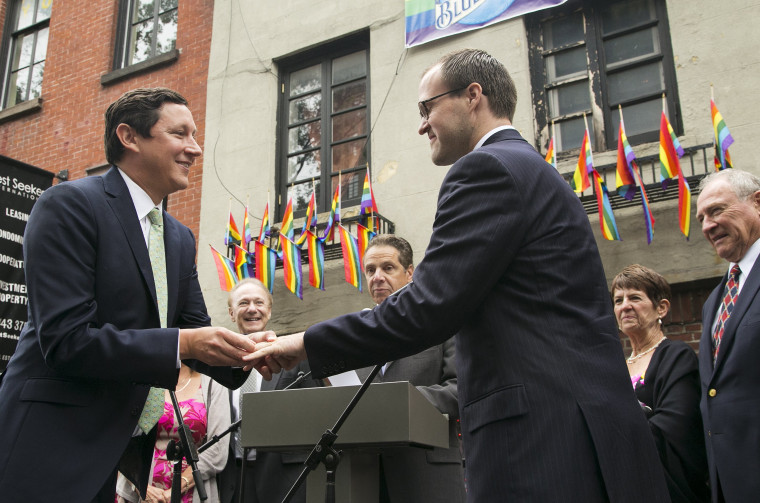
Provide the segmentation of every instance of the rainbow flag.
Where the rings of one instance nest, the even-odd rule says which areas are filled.
[[[309,202],[307,206],[306,214],[302,230],[296,243],[298,246],[302,246],[306,239],[306,231],[313,227],[317,227],[317,216],[316,205],[315,192],[313,191]]]
[[[293,199],[289,198],[287,203],[282,222],[280,230],[280,235],[283,235],[290,239],[293,239],[294,235],[293,217],[292,200]]]
[[[249,223],[249,217],[248,206],[246,206],[244,211],[243,228],[243,245],[246,249],[251,240],[252,242],[252,236]]]
[[[273,291],[273,287],[277,253],[259,241],[255,241],[255,277],[261,281],[269,289],[270,293]]]
[[[324,285],[324,241],[310,231],[307,231],[308,252],[309,270],[309,281],[312,286],[321,290],[325,290]]]
[[[262,219],[258,241],[263,243],[270,231],[269,212],[269,203],[267,202],[264,213]]]
[[[367,169],[363,186],[360,210],[360,215],[364,215],[368,216],[368,225],[370,230],[374,230],[374,224],[372,216],[378,212],[378,211],[371,183],[369,169],[367,166]]]
[[[249,259],[250,254],[243,248],[237,245],[234,245],[235,254],[234,265],[236,274],[238,279],[250,278],[254,276],[254,271]]]
[[[679,179],[679,204],[678,208],[679,220],[679,225],[682,232],[688,241],[690,230],[690,220],[691,198],[690,188],[687,181],[681,172]]]
[[[651,212],[647,195],[644,184],[639,173],[637,165],[635,161],[631,161],[631,167],[640,187],[646,229],[648,244],[651,244],[653,237],[653,233],[655,220]]]
[[[327,240],[333,241],[334,235],[334,223],[340,223],[340,210],[341,188],[340,184],[337,185],[331,204],[331,210],[326,223],[325,231],[321,239],[322,241]]]
[[[577,166],[572,179],[570,181],[571,188],[577,193],[581,193],[590,187],[588,175],[593,169],[593,162],[588,129],[585,130],[585,131]]]
[[[592,168],[592,172],[595,188],[595,192],[597,200],[601,231],[603,236],[606,240],[621,240],[609,200],[608,192],[606,186],[598,172]]]
[[[728,168],[733,168],[728,150],[729,146],[734,142],[734,140],[728,128],[713,99],[711,99],[711,113],[714,132],[716,154],[715,159],[716,170],[720,170]]]
[[[294,242],[280,234],[280,241],[282,246],[283,262],[283,268],[284,280],[286,287],[300,299],[303,299],[302,279],[301,258],[301,250]]]
[[[685,154],[670,124],[664,111],[661,116],[659,155],[661,171],[660,169],[660,176],[663,190],[666,190],[671,179],[679,175],[681,171],[679,158]]]
[[[366,227],[361,225],[357,223],[358,245],[358,254],[360,262],[360,268],[363,272],[363,258],[369,243],[376,233],[372,231]]]
[[[554,138],[552,137],[550,141],[547,153],[545,158],[546,162],[552,165],[557,170],[556,154],[554,146]]]
[[[235,273],[235,267],[231,260],[212,247],[210,246],[217,270],[221,289],[228,292],[237,282],[237,276]]]
[[[357,241],[344,226],[340,225],[338,227],[340,234],[344,265],[345,280],[362,292],[361,272]]]
[[[636,184],[632,170],[631,164],[635,162],[635,156],[625,134],[623,121],[621,119],[619,127],[617,159],[616,174],[616,187],[618,194],[628,200],[632,200],[635,195],[635,190]]]
[[[241,236],[239,232],[231,212],[230,211],[228,220],[228,224],[224,240],[224,244],[228,246],[232,244],[241,244]]]

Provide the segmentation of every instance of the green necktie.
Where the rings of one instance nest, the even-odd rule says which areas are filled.
[[[161,210],[153,208],[148,215],[151,224],[148,239],[148,247],[156,292],[160,320],[162,329],[167,326],[167,292],[166,263],[163,234],[163,222]],[[148,396],[138,423],[139,427],[147,434],[157,423],[163,413],[165,400],[164,389],[151,387]]]

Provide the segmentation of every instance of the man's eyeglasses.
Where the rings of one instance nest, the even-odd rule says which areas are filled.
[[[465,86],[460,88],[451,90],[440,94],[430,98],[418,102],[419,112],[421,118],[427,120],[429,117],[430,110],[427,108],[427,104],[439,98],[449,94],[459,92],[467,88],[469,86]]]

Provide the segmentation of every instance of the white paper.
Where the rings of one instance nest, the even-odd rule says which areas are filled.
[[[354,370],[331,376],[327,379],[331,386],[349,386],[360,385],[362,384],[357,374]]]

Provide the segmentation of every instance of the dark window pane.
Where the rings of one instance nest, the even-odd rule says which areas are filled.
[[[134,64],[148,59],[151,55],[151,49],[154,32],[153,34],[154,23],[152,19],[147,21],[134,26],[133,25],[132,32],[133,47],[129,64]]]
[[[133,20],[131,21],[134,23],[148,19],[152,19],[154,16],[154,10],[155,0],[136,0],[134,6]]]
[[[319,176],[321,172],[321,159],[319,149],[300,155],[288,157],[288,177],[287,175],[288,184],[299,181],[306,180]]]
[[[35,53],[34,62],[38,63],[45,60],[48,41],[48,35],[49,29],[45,28],[37,32],[37,40],[35,49]]]
[[[164,12],[168,10],[177,8],[178,6],[178,0],[160,0],[160,12]]]
[[[12,67],[15,70],[22,68],[28,67],[31,63],[34,38],[34,33],[23,37],[16,45],[14,53],[14,61]]]
[[[289,102],[289,114],[288,123],[291,124],[317,118],[319,118],[321,111],[321,93],[316,93],[292,100]]]
[[[332,151],[332,172],[337,172],[343,170],[349,169],[366,164],[366,146],[367,140],[363,137],[362,139],[333,146]]]
[[[287,190],[287,197],[292,199],[294,212],[305,212],[313,191],[316,192],[317,199],[319,199],[320,189],[321,184],[320,180],[316,179],[313,184],[311,181],[297,185],[289,186]],[[299,228],[296,235],[300,232]]]
[[[662,109],[662,99],[659,97],[652,100],[623,108],[626,136],[630,136],[659,130],[659,119]],[[618,134],[619,122],[619,114],[616,110],[611,117],[616,139]]]
[[[361,77],[366,75],[366,51],[360,51],[333,60],[332,71],[332,84],[338,84]]]
[[[545,59],[547,79],[550,84],[570,77],[587,74],[587,60],[585,47],[578,47],[573,49],[568,50],[548,56]]]
[[[290,95],[291,97],[303,94],[313,90],[318,90],[321,86],[321,65],[315,65],[311,67],[296,71],[290,74]]]
[[[584,120],[582,117],[565,121],[555,124],[555,129],[557,136],[558,151],[565,151],[579,148],[582,144],[585,130]],[[593,148],[593,124],[589,116],[587,119],[590,140]]]
[[[45,63],[43,62],[37,64],[32,67],[32,77],[30,89],[28,99],[37,98],[41,96],[41,90],[43,77],[44,67]]]
[[[608,76],[609,98],[610,106],[615,106],[616,104],[628,99],[633,99],[661,91],[665,88],[661,62],[658,62],[611,74]]]
[[[338,112],[346,109],[366,105],[366,79],[361,80],[333,88],[333,112]]]
[[[545,49],[549,50],[553,49],[584,40],[584,24],[582,12],[578,12],[568,16],[548,22],[544,24],[544,39]]]
[[[606,34],[641,24],[656,18],[653,0],[625,0],[627,1],[611,2],[603,8],[601,15],[602,19],[603,33]]]
[[[23,71],[13,73],[11,77],[9,102],[8,107],[27,100],[27,88],[29,73],[28,69],[21,70]]]
[[[363,188],[364,171],[354,171],[356,172],[345,173],[340,176],[332,176],[331,181],[331,185],[332,189],[331,193],[333,195],[339,179],[341,186],[341,196],[342,200],[353,199],[361,197]]]
[[[628,61],[641,57],[660,53],[659,40],[657,32],[654,28],[644,30],[632,33],[606,41],[604,44],[606,63],[608,67],[616,63]]]
[[[332,141],[335,142],[355,136],[365,135],[367,130],[366,125],[366,108],[361,108],[353,111],[338,115],[333,117],[332,126]]]
[[[314,147],[319,147],[321,140],[321,123],[317,121],[288,129],[289,130],[288,153],[294,153]]]
[[[590,110],[591,106],[591,101],[588,81],[584,80],[579,82],[562,86],[549,90],[549,106],[550,116],[554,117]]]
[[[177,19],[178,11],[174,10],[160,15],[159,18],[157,42],[156,51],[156,55],[168,52],[175,48],[177,32]]]

